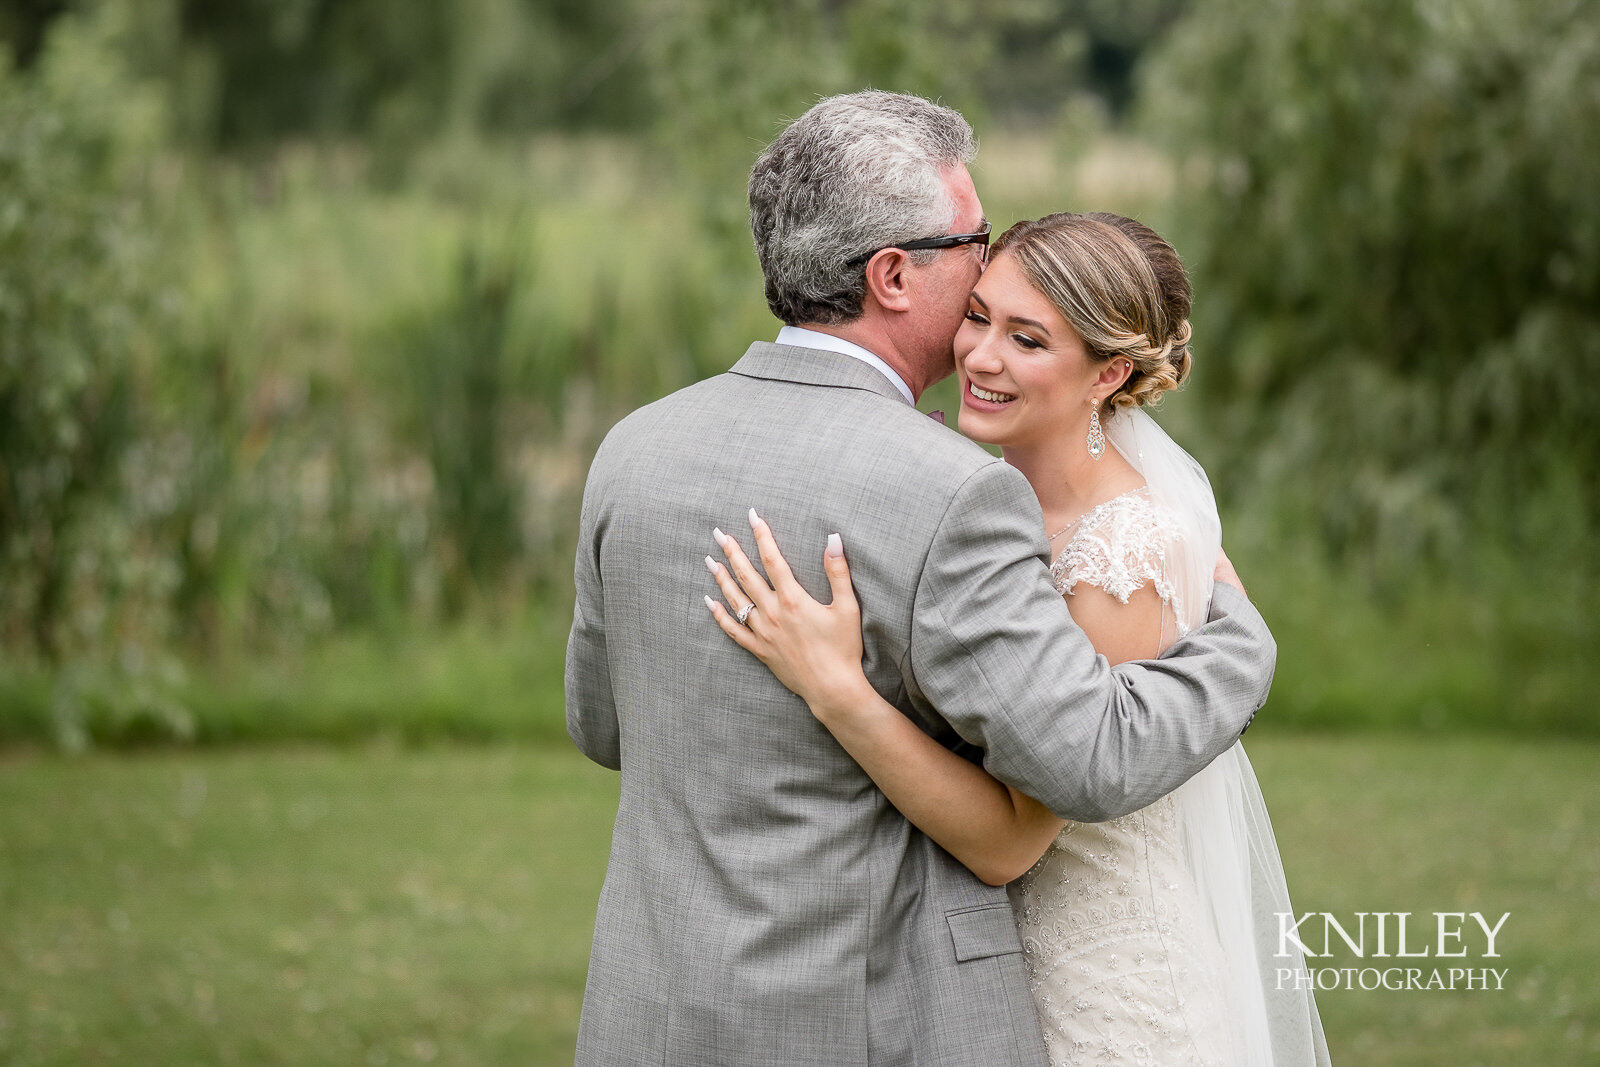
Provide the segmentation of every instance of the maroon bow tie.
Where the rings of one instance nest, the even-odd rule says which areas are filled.
[[[933,419],[943,426],[946,423],[945,414],[942,410],[938,410],[927,413],[929,417]]]

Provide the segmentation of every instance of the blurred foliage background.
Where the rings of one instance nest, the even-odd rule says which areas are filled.
[[[1205,464],[1219,493],[1227,546],[1280,641],[1274,696],[1250,736],[1299,909],[1510,912],[1504,992],[1318,994],[1336,1060],[1366,1064],[1593,1063],[1600,1054],[1592,929],[1575,910],[1600,899],[1595,833],[1600,563],[1600,0],[929,0],[913,6],[880,0],[0,0],[0,1059],[8,1063],[569,1063],[617,779],[585,762],[564,737],[561,680],[579,492],[597,441],[630,408],[726,367],[774,331],[745,225],[744,176],[761,147],[820,95],[874,86],[934,96],[968,114],[984,143],[973,176],[996,225],[1061,209],[1123,211],[1167,233],[1191,266],[1196,286],[1195,375],[1156,415]],[[947,382],[923,406],[955,409]]]
[[[820,95],[872,85],[935,96],[967,113],[985,143],[974,177],[997,225],[1063,208],[1134,213],[1170,236],[1196,275],[1194,383],[1157,414],[1212,472],[1232,554],[1278,633],[1282,654],[1271,719],[1282,726],[1512,729],[1597,734],[1596,540],[1600,507],[1600,20],[1593,0],[1249,3],[1227,0],[745,3],[728,0],[343,0],[3,0],[0,15],[0,744],[99,745],[368,736],[561,738],[560,671],[578,497],[592,448],[628,409],[732,364],[751,340],[773,335],[745,225],[744,177],[759,148]]]

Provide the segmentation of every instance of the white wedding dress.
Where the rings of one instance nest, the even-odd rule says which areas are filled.
[[[1278,967],[1301,971],[1301,958],[1277,958],[1275,910],[1290,911],[1281,866],[1255,778],[1238,744],[1179,789],[1138,812],[1104,823],[1068,823],[1036,865],[1008,888],[1052,1067],[1102,1064],[1223,1067],[1320,1065],[1330,1063],[1311,993],[1280,986]],[[1205,620],[1220,529],[1203,471],[1142,411],[1108,420],[1107,437],[1145,477],[1148,485],[1102,503],[1082,516],[1051,569],[1056,586],[1065,596],[1081,585],[1097,586],[1123,602],[1149,583],[1163,601],[1161,648]]]

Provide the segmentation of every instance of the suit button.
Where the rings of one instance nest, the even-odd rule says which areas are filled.
[[[1252,724],[1256,714],[1253,712],[1248,719],[1240,731],[1240,736],[1249,729],[1250,725]]]

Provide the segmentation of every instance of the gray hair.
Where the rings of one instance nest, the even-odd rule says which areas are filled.
[[[766,296],[773,313],[786,324],[841,324],[861,316],[866,278],[862,264],[847,265],[858,256],[901,242],[941,235],[954,221],[956,208],[942,187],[943,170],[970,162],[977,150],[972,128],[958,112],[915,96],[871,90],[822,99],[785,129],[761,155],[752,169],[748,190],[752,233],[765,281]],[[936,253],[920,252],[912,255],[922,262]]]

